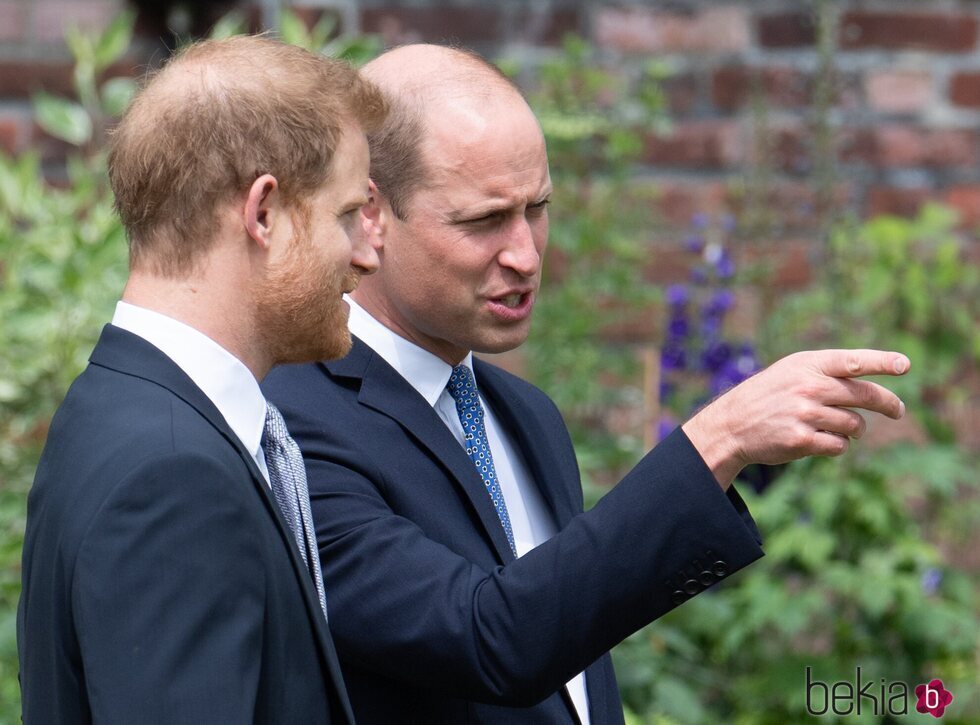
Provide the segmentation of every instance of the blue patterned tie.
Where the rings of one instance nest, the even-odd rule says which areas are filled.
[[[312,520],[311,509],[304,463],[298,446],[289,434],[281,414],[273,404],[267,402],[267,411],[262,444],[269,473],[271,488],[280,510],[295,538],[302,558],[314,581],[320,604],[326,618],[327,614],[325,592],[320,565],[317,542]]]
[[[476,387],[473,373],[466,365],[460,364],[453,368],[447,387],[455,402],[456,409],[463,429],[466,453],[475,465],[483,481],[505,533],[512,552],[517,556],[514,536],[506,504],[501,491],[486,433],[484,419],[484,412]]]

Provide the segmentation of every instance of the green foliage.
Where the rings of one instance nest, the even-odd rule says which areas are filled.
[[[780,356],[802,341],[813,346],[870,347],[903,351],[912,360],[912,369],[905,377],[887,381],[933,438],[950,443],[953,434],[935,413],[938,401],[961,402],[964,392],[951,383],[980,361],[980,337],[977,333],[977,322],[980,317],[980,270],[965,262],[962,242],[955,231],[956,213],[944,207],[929,204],[914,220],[883,216],[859,225],[842,223],[831,236],[833,284],[786,299],[771,319],[768,338],[775,341],[773,353]]]
[[[0,704],[0,721],[13,722],[19,719],[19,696],[15,639],[15,610],[20,588],[20,551],[23,539],[26,496],[50,418],[72,380],[84,366],[101,327],[111,316],[113,303],[121,293],[126,271],[126,246],[122,229],[112,210],[100,157],[69,163],[69,186],[55,189],[44,181],[37,156],[28,155],[16,160],[0,157],[0,239],[0,336],[0,402],[5,412],[0,424]]]
[[[938,547],[925,541],[908,511],[909,496],[936,496],[922,477],[902,479],[886,462],[892,452],[888,451],[845,459],[814,459],[793,466],[764,496],[744,496],[766,538],[766,557],[714,592],[697,597],[622,645],[615,653],[625,700],[638,714],[674,716],[686,723],[717,722],[785,723],[806,721],[804,675],[807,664],[824,681],[852,680],[857,664],[876,684],[881,678],[915,685],[938,676],[958,699],[945,718],[953,722],[972,722],[980,712],[980,700],[975,688],[975,658],[980,637],[975,586],[967,576],[944,563]],[[961,484],[971,481],[972,471],[961,457],[954,477]],[[665,697],[658,684],[665,677],[677,691]]]
[[[382,48],[381,37],[374,35],[359,35],[337,34],[337,19],[331,15],[325,13],[313,27],[308,29],[306,23],[294,12],[287,8],[282,11],[279,24],[278,35],[285,42],[328,57],[344,59],[356,66],[362,65],[376,56]],[[247,32],[245,18],[240,12],[230,12],[221,18],[212,30],[209,37],[213,39],[225,38]]]
[[[634,457],[637,441],[603,436],[594,425],[600,412],[640,393],[623,386],[623,380],[637,380],[635,353],[602,340],[605,332],[654,300],[653,290],[643,282],[644,240],[640,235],[650,225],[650,196],[628,183],[630,167],[642,150],[643,134],[665,128],[664,100],[658,86],[664,69],[652,65],[632,86],[612,69],[602,67],[595,52],[582,38],[567,37],[562,53],[546,60],[535,74],[538,84],[528,98],[541,123],[548,146],[554,192],[549,210],[551,230],[542,289],[536,304],[534,326],[525,349],[535,382],[548,391],[562,409],[572,433],[586,480],[595,472],[615,470]],[[504,69],[516,74],[515,64],[502,62]],[[589,488],[589,498],[595,499],[599,492]]]
[[[115,78],[99,85],[98,80],[101,74],[124,55],[131,42],[135,13],[128,11],[122,13],[97,37],[73,28],[67,32],[66,41],[75,61],[73,84],[78,101],[60,98],[41,92],[35,94],[34,105],[37,122],[48,133],[77,147],[97,146],[102,140],[102,131],[106,122],[124,111],[135,91],[135,82],[129,78]]]

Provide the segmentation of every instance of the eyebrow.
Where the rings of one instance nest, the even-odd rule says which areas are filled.
[[[454,210],[447,213],[447,218],[450,223],[461,223],[482,218],[496,214],[507,212],[515,208],[518,205],[503,203],[496,203],[482,207],[478,206],[467,210]],[[550,188],[534,201],[527,204],[527,206],[537,206],[549,200],[554,190]]]

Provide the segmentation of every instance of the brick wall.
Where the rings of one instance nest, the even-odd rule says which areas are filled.
[[[462,42],[492,56],[508,55],[533,64],[568,32],[580,32],[600,47],[604,61],[630,75],[651,58],[666,59],[675,72],[667,86],[676,131],[669,137],[651,137],[646,145],[644,177],[660,184],[667,221],[683,222],[691,211],[737,208],[739,184],[750,178],[761,157],[774,170],[770,204],[788,211],[773,233],[794,238],[812,231],[813,177],[816,162],[812,128],[819,61],[814,3],[783,0],[636,2],[586,2],[582,0],[500,1],[296,0],[295,5],[309,21],[326,11],[336,15],[345,31],[380,33],[388,44],[421,40]],[[864,213],[912,213],[927,198],[938,198],[959,208],[968,227],[980,225],[980,6],[976,0],[842,0],[830,3],[836,10],[832,125],[840,204]],[[15,153],[40,140],[30,120],[28,97],[37,87],[65,93],[70,83],[68,54],[59,38],[69,24],[99,28],[128,3],[124,0],[0,0],[0,148]],[[167,31],[144,23],[144,55],[156,51],[152,42]],[[260,24],[262,2],[238,2]],[[764,125],[767,148],[759,149],[759,124]]]

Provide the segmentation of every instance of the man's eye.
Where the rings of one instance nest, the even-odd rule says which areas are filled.
[[[504,215],[498,212],[494,212],[477,218],[468,220],[464,223],[477,226],[489,226],[500,222],[504,217]]]
[[[539,213],[544,211],[550,203],[550,199],[546,199],[541,201],[534,204],[529,205],[527,208],[528,211],[534,213]]]

